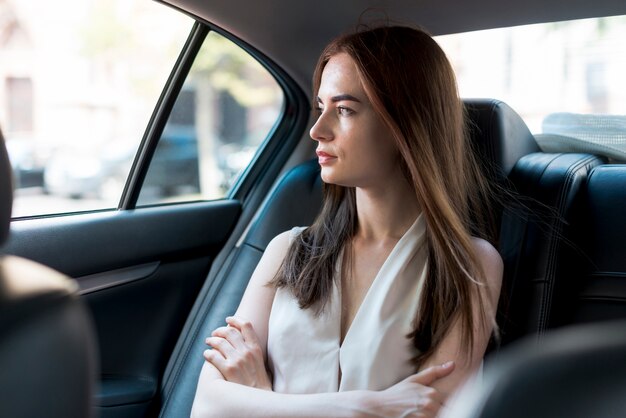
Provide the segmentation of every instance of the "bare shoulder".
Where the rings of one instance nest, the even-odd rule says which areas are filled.
[[[484,239],[473,237],[472,240],[476,254],[481,262],[481,266],[485,275],[485,279],[488,285],[495,287],[499,289],[502,281],[503,269],[503,262],[501,256],[493,245]]]
[[[265,285],[274,278],[286,256],[292,240],[293,231],[289,230],[281,233],[272,239],[266,248],[260,261],[252,277],[251,281],[260,286],[264,286]]]
[[[282,262],[282,261],[286,255],[288,250],[291,243],[291,237],[293,233],[290,229],[281,233],[272,239],[268,245],[264,253],[263,258],[265,259],[269,258],[273,261],[277,261]]]
[[[496,315],[496,311],[502,288],[503,274],[504,267],[502,259],[496,248],[490,243],[483,239],[472,237],[475,252],[479,259],[484,276],[481,280],[485,286],[479,286],[480,292],[487,298],[482,300],[487,303],[483,306],[485,317],[494,319]],[[486,322],[487,328],[484,329],[485,333],[482,335],[487,339],[482,339],[485,344],[492,331],[492,323]],[[485,347],[481,348],[483,354]]]

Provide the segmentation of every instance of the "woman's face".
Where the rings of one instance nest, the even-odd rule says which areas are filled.
[[[345,186],[365,188],[384,187],[394,180],[393,176],[399,175],[399,154],[394,143],[391,132],[384,124],[370,102],[360,81],[355,64],[350,56],[344,53],[332,56],[324,68],[317,97],[319,118],[310,131],[311,138],[318,142],[317,152],[323,182]]]

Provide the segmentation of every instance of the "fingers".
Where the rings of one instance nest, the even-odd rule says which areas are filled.
[[[217,350],[213,349],[208,349],[203,352],[203,356],[205,360],[212,364],[219,370],[222,375],[224,374],[223,370],[225,370],[226,364],[226,360],[224,356]]]
[[[258,338],[250,322],[238,317],[226,317],[227,326],[218,328],[211,333],[211,336],[205,339],[205,343],[213,348],[204,352],[204,357],[211,362],[217,367],[222,363],[227,364],[244,360],[249,361],[263,357],[263,353],[258,342]]]
[[[233,327],[238,329],[241,333],[245,342],[252,344],[259,344],[258,338],[250,321],[244,319],[236,316],[226,317],[227,324]]]
[[[224,359],[232,358],[236,353],[236,349],[231,345],[229,341],[223,338],[219,337],[208,337],[205,339],[205,343],[213,348],[215,351],[219,352]]]
[[[221,355],[224,360],[237,358],[251,350],[253,355],[258,354],[259,350],[258,338],[250,322],[242,318],[233,316],[225,318],[228,326],[216,328],[212,333],[210,337],[206,338],[205,342]],[[214,361],[220,361],[220,358],[210,355]]]
[[[412,376],[411,380],[417,383],[427,386],[431,385],[438,380],[443,378],[451,374],[455,366],[454,362],[450,361],[441,365],[432,366]]]
[[[239,330],[234,327],[229,326],[225,327],[220,327],[213,331],[211,335],[214,337],[218,337],[222,338],[226,340],[236,349],[241,349],[245,348],[244,338]]]

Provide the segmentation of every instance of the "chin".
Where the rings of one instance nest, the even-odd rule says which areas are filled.
[[[331,171],[324,167],[321,167],[320,176],[323,182],[329,184],[336,184],[334,180],[335,180],[333,175]]]
[[[352,183],[345,181],[340,180],[335,176],[326,176],[322,175],[321,177],[322,181],[326,184],[330,184],[345,187],[355,187]]]
[[[320,175],[321,178],[324,183],[329,184],[343,185],[337,175],[330,170],[328,170],[323,167],[322,167]]]
[[[358,187],[359,181],[355,181],[354,175],[353,177],[340,176],[337,171],[327,167],[322,167],[321,169],[320,176],[323,182],[327,184],[332,184],[345,187]]]

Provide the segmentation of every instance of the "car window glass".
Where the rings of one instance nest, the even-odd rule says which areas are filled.
[[[456,72],[461,97],[488,97],[503,100],[521,115],[533,133],[543,133],[546,119],[550,114],[557,112],[569,112],[575,114],[603,114],[626,115],[626,29],[626,16],[616,16],[513,27],[442,36],[436,38],[446,52]]]
[[[6,0],[0,3],[0,126],[3,130],[14,171],[16,194],[13,212],[14,217],[103,209],[117,207],[133,159],[154,106],[193,24],[192,19],[157,2],[141,0],[62,0],[51,2],[47,0]]]
[[[172,202],[217,199],[225,197],[242,172],[249,164],[262,143],[266,139],[282,113],[284,94],[278,83],[262,65],[237,45],[215,32],[209,32],[195,60],[174,105],[151,162],[139,196],[138,206]]]

